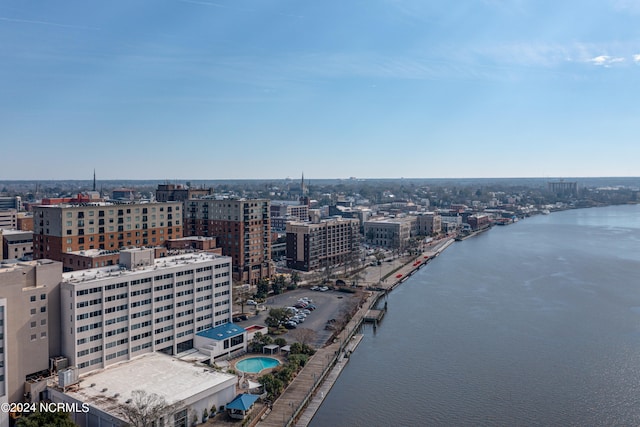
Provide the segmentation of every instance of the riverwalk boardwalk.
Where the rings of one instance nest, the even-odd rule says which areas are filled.
[[[416,257],[405,257],[375,268],[367,269],[365,281],[367,286],[375,287],[380,290],[370,292],[368,296],[354,316],[331,344],[317,350],[297,376],[274,403],[271,410],[257,425],[262,427],[291,426],[304,427],[308,425],[348,361],[348,357],[362,339],[362,335],[355,334],[360,325],[371,315],[375,304],[380,297],[400,283],[453,243],[453,239],[445,239],[431,246],[427,251]],[[383,282],[379,277],[388,277]],[[374,279],[367,284],[367,278]],[[374,278],[377,272],[379,279]]]

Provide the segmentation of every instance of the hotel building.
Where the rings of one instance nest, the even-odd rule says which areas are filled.
[[[154,259],[152,249],[127,249],[120,252],[120,266],[102,268],[63,273],[63,278],[60,288],[60,296],[64,314],[62,318],[62,352],[69,360],[69,364],[77,367],[80,374],[102,368],[147,353],[157,351],[172,355],[194,348],[194,337],[198,332],[230,322],[232,307],[231,258],[209,253],[194,253]]]

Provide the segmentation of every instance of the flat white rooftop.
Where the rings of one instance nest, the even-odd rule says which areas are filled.
[[[143,390],[148,394],[156,394],[164,398],[168,404],[184,401],[197,394],[224,384],[235,386],[236,376],[212,370],[159,353],[148,353],[130,361],[110,366],[105,369],[87,374],[80,377],[80,387],[72,391],[66,391],[68,395],[80,401],[85,402],[106,412],[113,414],[118,405],[126,403],[134,390]]]
[[[112,266],[67,272],[62,274],[62,282],[77,283],[117,276],[138,275],[144,272],[155,271],[172,267],[189,264],[203,264],[215,259],[224,258],[231,258],[207,252],[196,252],[154,259],[153,265],[135,267],[132,271],[124,269],[119,266]]]

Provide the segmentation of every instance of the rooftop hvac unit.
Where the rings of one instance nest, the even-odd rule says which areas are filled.
[[[58,372],[58,386],[64,390],[69,386],[78,383],[79,379],[78,376],[78,372],[75,367],[71,367]]]
[[[58,372],[62,370],[67,368],[69,365],[67,357],[59,356],[58,357],[50,358],[50,371],[54,372]]]

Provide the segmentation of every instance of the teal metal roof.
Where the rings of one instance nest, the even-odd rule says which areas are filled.
[[[231,337],[239,335],[245,332],[245,329],[239,326],[232,323],[228,323],[223,325],[198,332],[197,335],[211,339],[218,340],[220,341]]]
[[[226,406],[227,409],[241,410],[245,411],[249,410],[259,397],[258,395],[248,394],[239,394],[230,402]]]

